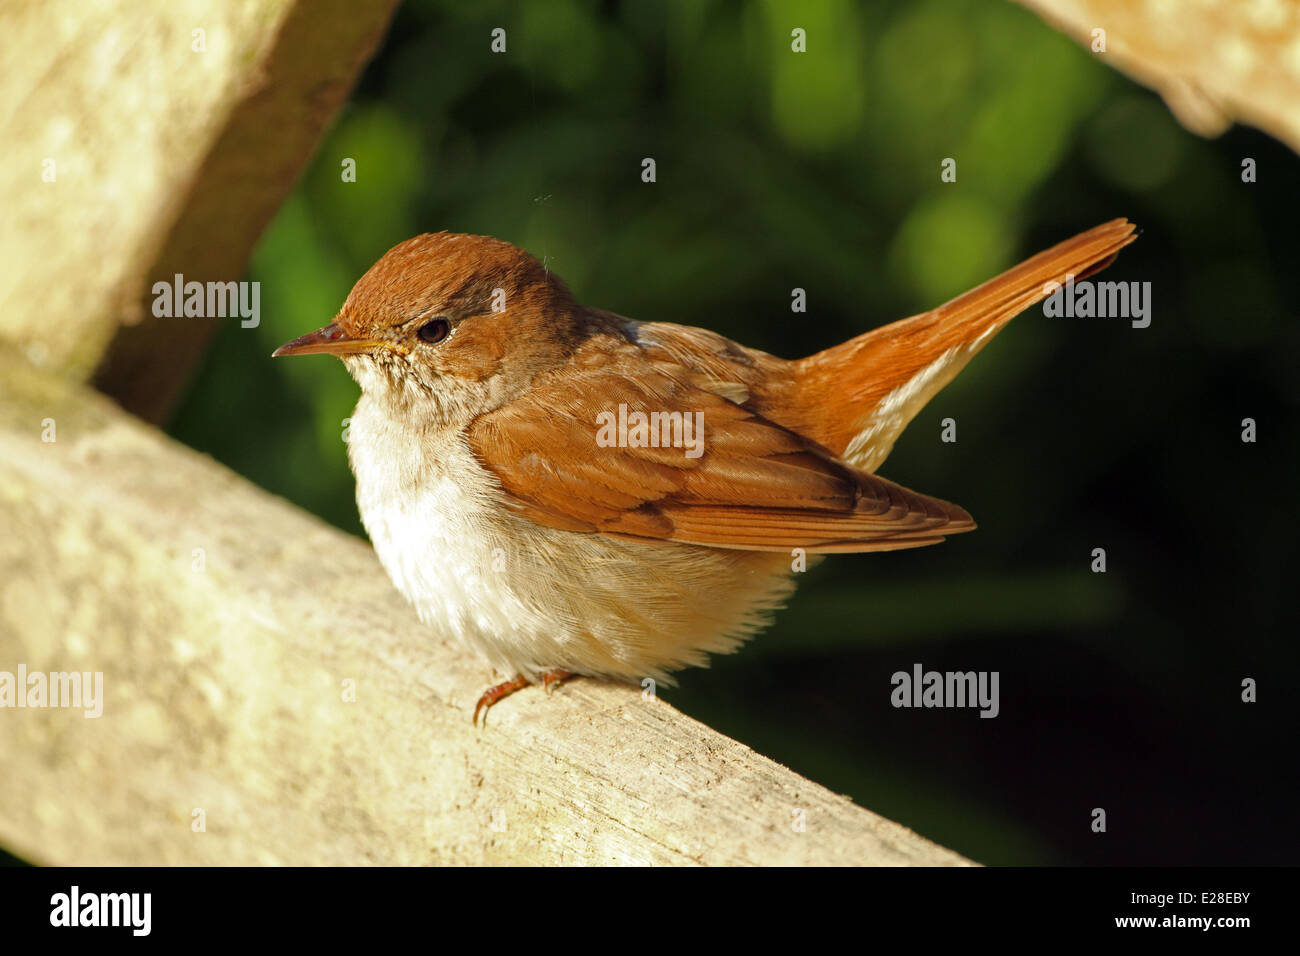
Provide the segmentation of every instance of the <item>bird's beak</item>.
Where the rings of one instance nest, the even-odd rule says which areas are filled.
[[[338,323],[331,323],[322,328],[287,342],[272,353],[272,357],[276,357],[322,353],[339,356],[371,351],[383,344],[372,340],[352,337]]]

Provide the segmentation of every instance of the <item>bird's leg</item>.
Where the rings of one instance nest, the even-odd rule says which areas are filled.
[[[476,704],[472,720],[477,724],[480,711],[483,711],[485,723],[487,710],[500,700],[527,686],[530,682],[521,675],[516,675],[514,678],[491,687],[483,693]]]
[[[528,686],[530,682],[520,674],[515,677],[490,688],[482,694],[476,705],[473,716],[473,722],[477,724],[480,712],[483,713],[485,722],[487,710],[504,698]],[[549,691],[550,687],[574,676],[571,672],[557,668],[546,672],[543,676],[544,690]]]
[[[552,685],[561,683],[575,676],[573,673],[563,669],[556,668],[546,672],[543,676],[543,683],[544,691],[549,692]]]

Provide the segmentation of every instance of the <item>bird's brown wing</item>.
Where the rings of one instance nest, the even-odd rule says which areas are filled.
[[[958,507],[849,467],[815,444],[710,390],[692,385],[693,371],[648,364],[623,349],[604,357],[589,357],[537,381],[525,395],[475,420],[467,431],[471,449],[505,489],[508,505],[538,525],[627,538],[667,540],[734,549],[783,550],[799,547],[815,552],[892,550],[930,544],[975,526],[967,513]],[[602,412],[617,420],[621,404],[634,425],[633,413],[675,413],[703,423],[702,453],[692,458],[685,447],[612,447],[600,443]],[[628,444],[641,436],[629,428]],[[603,436],[618,441],[615,428]]]

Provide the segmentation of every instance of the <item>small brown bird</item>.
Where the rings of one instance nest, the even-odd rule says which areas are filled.
[[[443,233],[419,235],[392,248],[356,284],[333,323],[278,348],[274,356],[325,353],[339,356],[363,390],[350,426],[349,451],[362,521],[387,572],[424,621],[437,622],[513,678],[483,693],[473,715],[539,678],[546,684],[575,675],[670,682],[670,672],[732,650],[763,626],[793,590],[793,554],[882,551],[928,545],[975,526],[965,510],[874,475],[908,422],[1011,318],[1046,297],[1045,285],[1103,269],[1135,236],[1132,224],[1120,218],[1071,238],[932,311],[890,324],[798,361],[783,360],[696,327],[633,320],[577,303],[562,281],[520,248],[493,238]]]

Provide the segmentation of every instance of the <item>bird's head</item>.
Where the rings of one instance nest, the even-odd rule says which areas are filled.
[[[525,388],[535,375],[566,360],[579,334],[579,311],[566,286],[534,257],[507,242],[488,237],[443,233],[418,235],[393,247],[359,279],[332,323],[280,346],[272,355],[332,354],[341,358],[368,397],[400,405],[433,403],[445,416],[462,417],[465,410],[478,414],[505,403]]]

